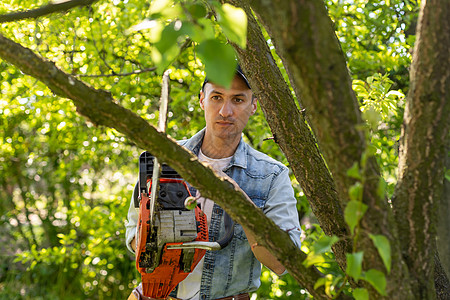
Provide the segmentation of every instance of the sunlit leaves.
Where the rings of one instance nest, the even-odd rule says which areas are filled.
[[[224,32],[228,39],[237,44],[242,48],[246,48],[247,28],[247,18],[245,12],[240,8],[238,8],[226,3],[222,6],[217,6],[216,8],[219,16],[218,18],[218,22],[221,26]]]
[[[409,50],[412,44],[407,41],[412,38],[410,27],[414,26],[417,17],[418,5],[412,5],[408,2],[397,0],[391,0],[389,5],[384,1],[368,1],[362,0],[350,1],[326,0],[330,14],[334,21],[336,31],[348,60],[350,69],[353,75],[358,78],[365,78],[376,72],[389,72],[402,89],[408,80],[408,71],[404,66],[409,64],[411,57]]]
[[[246,47],[247,19],[245,12],[240,8],[227,4],[212,3],[217,15],[217,20],[218,28],[213,20],[204,19],[206,12],[206,8],[198,3],[189,4],[183,7],[168,0],[153,1],[150,7],[150,17],[136,25],[132,26],[127,32],[142,31],[148,35],[155,48],[150,51],[153,63],[157,66],[157,70],[160,75],[179,54],[180,46],[187,37],[197,43],[196,51],[205,66],[206,72],[210,79],[223,86],[229,87],[234,74],[235,62],[234,50],[229,44],[219,43],[216,37],[224,34],[232,42],[236,43],[242,48]]]
[[[323,235],[313,244],[312,245],[311,251],[309,252],[307,257],[305,261],[304,260],[304,265],[309,266],[313,265],[314,264],[322,263],[324,262],[324,258],[323,254],[330,251],[333,244],[337,242],[339,238],[335,236],[329,236]]]
[[[375,130],[381,120],[386,120],[393,115],[397,116],[397,107],[403,103],[405,96],[400,90],[391,90],[393,82],[387,75],[376,74],[367,78],[366,81],[358,80],[353,80],[353,87],[361,104],[361,108],[363,112],[370,111],[370,115],[368,115],[369,122]]]
[[[370,130],[369,135],[371,144],[375,149],[376,157],[379,164],[383,166],[382,170],[384,178],[388,184],[386,190],[388,194],[392,194],[392,187],[395,182],[396,169],[398,158],[397,152],[395,147],[400,135],[400,127],[402,120],[404,101],[405,96],[401,90],[392,90],[393,82],[387,75],[375,74],[363,80],[353,80],[353,88],[359,101],[362,114]]]
[[[318,280],[317,281],[314,285],[314,289],[316,289],[322,286],[324,286],[326,295],[331,298],[332,297],[333,297],[332,291],[334,288],[334,279],[332,275],[330,274],[326,274],[326,275]]]

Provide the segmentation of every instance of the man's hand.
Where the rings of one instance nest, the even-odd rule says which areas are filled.
[[[134,237],[131,242],[130,244],[132,249],[134,250],[132,251],[136,251],[136,238]]]

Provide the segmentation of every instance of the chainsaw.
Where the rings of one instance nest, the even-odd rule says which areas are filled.
[[[134,200],[134,204],[139,213],[137,232],[136,267],[141,275],[144,296],[159,299],[165,299],[176,286],[191,273],[205,254],[206,250],[220,250],[227,246],[234,234],[234,225],[229,215],[224,212],[225,236],[216,242],[209,242],[206,216],[198,205],[192,211],[186,208],[185,203],[193,198],[187,184],[179,174],[167,165],[162,164],[160,172],[159,180],[154,178],[155,159],[149,152],[145,151],[139,157],[139,182],[136,186],[139,190]],[[152,188],[157,184],[153,213],[151,208]]]

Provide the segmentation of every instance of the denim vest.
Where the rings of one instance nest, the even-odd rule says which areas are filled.
[[[223,171],[229,176],[234,179],[254,203],[283,230],[287,231],[295,244],[300,248],[300,228],[295,199],[289,176],[288,168],[279,162],[252,148],[241,139],[241,140],[230,163]],[[218,251],[207,251],[205,255],[200,292],[200,300],[214,299],[244,293],[255,291],[260,285],[261,265],[254,256],[241,225],[235,223],[234,236],[228,246]],[[222,208],[215,204],[213,210],[209,231],[210,241],[218,241],[225,233]],[[177,142],[197,155],[203,140],[205,128],[189,139]]]

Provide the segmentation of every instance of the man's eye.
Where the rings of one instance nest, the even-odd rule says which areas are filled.
[[[244,99],[238,98],[237,99],[236,97],[235,102],[239,103],[244,102]]]
[[[212,96],[211,99],[214,100],[219,100],[222,98],[220,96],[216,95],[214,96]]]

